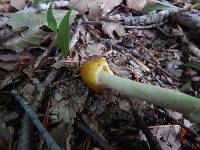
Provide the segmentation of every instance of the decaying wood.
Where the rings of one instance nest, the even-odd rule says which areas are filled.
[[[173,15],[173,19],[178,23],[181,25],[182,25],[194,31],[198,34],[200,34],[200,17],[196,15],[192,14],[189,12],[183,12],[181,13],[175,13],[177,14]]]
[[[183,51],[184,50],[187,52],[191,53],[195,56],[199,58],[200,58],[200,49],[193,43],[189,41],[186,35],[180,26],[178,26],[179,31],[181,32],[182,36],[180,36],[180,40],[181,39],[183,43],[185,43],[183,47]]]
[[[134,16],[130,15],[128,16],[122,13],[111,16],[109,18],[113,20],[117,20],[122,21],[125,25],[132,26],[144,26],[161,23],[162,22],[167,19],[171,17],[176,22],[190,29],[195,31],[196,33],[200,34],[200,17],[196,15],[192,14],[188,11],[181,11],[177,9],[171,9],[169,10],[165,10],[158,12],[154,13],[150,13],[142,16]]]
[[[166,19],[178,12],[179,11],[175,9],[172,9],[168,10],[164,10],[157,13],[152,13],[141,16],[134,16],[130,15],[128,16],[124,14],[121,13],[119,14],[114,15],[109,17],[109,19],[122,21],[123,23],[124,21],[125,25],[130,25],[128,26],[132,25],[136,26],[137,24],[137,26],[154,24],[162,22]]]
[[[139,26],[135,25],[137,26],[132,25],[128,26],[125,25],[124,27],[127,29],[136,29],[143,30],[148,29],[155,28],[164,24],[168,21],[167,20],[165,21],[164,21],[158,24],[155,23],[150,25],[140,26],[142,25]]]

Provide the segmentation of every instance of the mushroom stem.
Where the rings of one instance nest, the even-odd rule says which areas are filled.
[[[172,109],[176,111],[180,112],[194,122],[200,124],[200,99],[180,92],[167,89],[152,85],[137,82],[127,79],[122,78],[114,75],[113,74],[109,67],[107,61],[106,63],[106,58],[102,57],[103,58],[98,58],[90,60],[81,65],[80,72],[80,74],[84,82],[94,91],[99,92],[105,87],[109,88],[113,90],[117,91],[122,94],[130,97],[134,97],[140,100],[144,100],[150,103],[151,103],[168,108]]]
[[[131,97],[134,97],[140,100],[143,100],[153,104],[169,108],[182,113],[188,117],[188,118],[197,123],[200,123],[200,99],[180,92],[171,90],[156,86],[137,82],[119,77],[104,71],[102,71],[98,73],[99,84],[105,87],[109,88],[118,92],[121,94]]]

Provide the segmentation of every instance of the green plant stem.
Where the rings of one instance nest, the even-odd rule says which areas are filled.
[[[191,120],[196,123],[200,123],[200,99],[180,92],[167,89],[156,86],[137,82],[127,79],[122,78],[105,72],[101,72],[100,74],[99,72],[99,80],[100,84],[106,87],[119,92],[119,93],[130,97],[134,97],[138,99],[146,101],[150,103],[172,109],[179,112],[183,114]]]

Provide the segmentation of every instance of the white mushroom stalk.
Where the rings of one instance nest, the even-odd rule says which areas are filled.
[[[108,65],[105,58],[103,57],[104,58],[99,58],[91,60],[88,61],[81,66],[81,68],[80,73],[83,80],[86,84],[89,87],[93,90],[97,92],[101,92],[104,88],[108,88],[118,92],[123,95],[136,98],[140,100],[143,100],[150,103],[171,109],[172,109],[183,114],[189,119],[195,123],[196,123],[200,124],[200,99],[183,93],[178,91],[175,91],[160,87],[133,81],[131,80],[122,78],[117,76],[113,74]]]

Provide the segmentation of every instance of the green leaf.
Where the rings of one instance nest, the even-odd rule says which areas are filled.
[[[184,66],[195,69],[195,70],[200,71],[200,63],[188,63],[184,65]]]
[[[20,12],[12,13],[8,13],[4,15],[9,16],[10,19],[9,20],[8,25],[12,26],[13,30],[15,30],[21,27],[25,26],[29,27],[29,30],[24,33],[23,34],[22,36],[18,36],[11,39],[7,40],[7,42],[3,44],[6,48],[11,49],[17,51],[24,51],[22,50],[27,49],[28,46],[40,46],[41,40],[48,34],[44,34],[40,31],[39,27],[40,27],[43,25],[47,25],[47,11],[43,11],[40,13],[30,12],[18,11]],[[56,19],[58,24],[61,22],[66,12],[65,10],[54,10],[53,8],[53,13]],[[78,13],[77,11],[72,11],[70,18],[70,23],[73,22],[73,21]]]
[[[70,27],[69,20],[71,12],[71,10],[69,10],[64,17],[59,26],[57,34],[57,40],[58,46],[61,50],[64,56],[67,56],[69,50],[70,36]]]
[[[164,10],[174,9],[174,8],[167,5],[155,3],[149,2],[150,3],[146,4],[142,11],[142,13],[148,13],[153,11]]]
[[[75,6],[80,0],[76,2],[70,9],[66,14],[62,20],[58,28],[57,35],[57,40],[58,46],[61,50],[61,52],[62,52],[64,56],[68,56],[67,55],[69,51],[70,41],[70,17],[71,13],[73,10],[73,9]]]
[[[51,3],[47,11],[47,18],[48,26],[52,31],[57,32],[57,23],[55,18],[53,14],[52,8],[52,4],[54,3]]]

